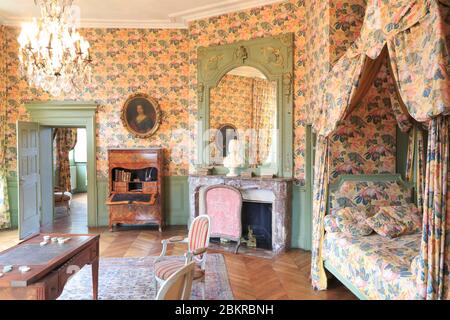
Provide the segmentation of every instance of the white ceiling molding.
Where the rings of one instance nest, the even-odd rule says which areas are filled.
[[[221,15],[224,14],[240,11],[256,7],[259,7],[267,5],[282,2],[286,0],[226,0],[219,3],[212,4],[174,13],[168,15],[172,22],[177,23],[181,23],[187,26],[189,22]]]
[[[80,28],[129,28],[152,29],[187,29],[189,22],[196,20],[244,10],[248,9],[285,1],[286,0],[225,0],[202,6],[194,7],[191,9],[173,13],[169,13],[167,19],[132,20],[128,19],[100,19],[92,18],[88,19],[81,17]],[[32,20],[32,15],[27,17],[23,16],[8,16],[0,11],[0,24],[15,27],[19,26],[24,22]]]
[[[188,27],[186,25],[168,20],[147,20],[143,21],[137,20],[115,20],[93,19],[80,19],[80,28],[125,28],[148,29],[184,29]],[[16,27],[21,26],[21,23],[32,20],[32,17],[27,18],[11,17],[7,18],[1,15],[0,16],[0,24],[8,26]]]

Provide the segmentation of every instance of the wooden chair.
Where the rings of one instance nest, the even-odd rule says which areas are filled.
[[[163,285],[170,277],[173,274],[184,266],[191,262],[195,262],[193,276],[193,283],[201,282],[202,286],[202,291],[203,299],[205,296],[205,270],[207,254],[207,249],[209,244],[210,232],[210,218],[206,215],[200,215],[193,220],[187,238],[181,237],[173,237],[168,239],[162,240],[163,249],[160,255],[155,261],[155,287],[157,288],[159,284]],[[188,243],[188,250],[185,255],[184,259],[179,257],[170,257],[166,256],[167,246],[176,243]]]
[[[54,187],[54,202],[55,208],[60,207],[65,207],[67,211],[67,214],[71,215],[70,214],[70,207],[71,195],[70,193],[65,191],[62,187]]]
[[[204,198],[204,204],[205,212],[211,219],[211,237],[218,237],[232,240],[237,242],[234,253],[237,253],[241,243],[242,229],[241,210],[242,212],[242,196],[239,190],[233,187],[224,185],[214,185],[205,189]]]
[[[192,285],[195,265],[195,262],[190,262],[190,263],[182,267],[177,271],[171,275],[161,287],[157,295],[156,300],[189,300],[191,296]]]

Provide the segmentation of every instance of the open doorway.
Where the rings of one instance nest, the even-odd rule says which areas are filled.
[[[96,154],[96,114],[97,104],[89,102],[66,102],[57,102],[32,103],[25,106],[30,115],[30,122],[17,121],[17,154],[18,164],[17,168],[18,184],[18,216],[19,238],[23,239],[36,233],[42,232],[79,233],[88,233],[88,227],[98,227],[97,202]],[[69,128],[85,128],[86,144],[86,165],[87,179],[85,183],[87,191],[87,201],[82,201],[82,197],[75,202],[86,208],[87,214],[87,225],[86,218],[80,215],[82,223],[71,223],[81,220],[76,218],[65,219],[65,225],[59,228],[55,227],[54,192],[55,167],[53,161],[53,138],[54,128],[60,129]],[[70,172],[70,160],[68,159],[66,167]]]
[[[88,185],[87,174],[87,143],[86,128],[68,128],[52,128],[53,169],[54,203],[54,210],[52,227],[53,231],[62,232],[82,233],[87,231],[87,189]]]

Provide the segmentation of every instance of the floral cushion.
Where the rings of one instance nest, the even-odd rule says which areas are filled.
[[[324,227],[326,232],[340,232],[341,230],[338,225],[337,222],[337,217],[334,215],[326,215],[324,218]]]
[[[415,204],[405,204],[407,205],[383,207],[380,207],[378,213],[366,220],[367,224],[380,235],[390,238],[394,238],[402,235],[415,233],[420,231],[422,227],[422,219]]]
[[[366,222],[368,215],[364,207],[346,207],[336,210],[335,214],[338,228],[346,235],[355,236],[365,236],[371,234],[373,230]]]

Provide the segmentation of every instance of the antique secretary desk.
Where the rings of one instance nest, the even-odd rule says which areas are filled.
[[[109,197],[106,203],[109,208],[109,227],[112,232],[115,224],[157,224],[160,232],[164,226],[163,189],[163,152],[162,148],[147,148],[143,149],[112,149],[108,150],[109,169]]]

